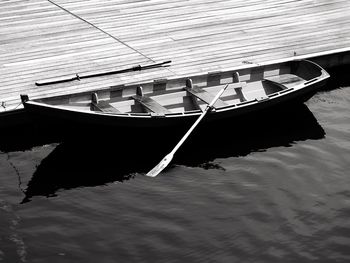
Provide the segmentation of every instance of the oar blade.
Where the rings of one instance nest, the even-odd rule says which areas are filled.
[[[164,157],[161,161],[161,162],[157,164],[154,168],[147,173],[146,176],[153,177],[155,177],[162,171],[166,168],[173,158],[173,154],[171,153],[170,153]]]
[[[211,108],[219,98],[224,92],[229,85],[228,83],[224,88],[220,90],[211,102],[200,116],[196,121],[186,133],[169,154],[163,158],[161,162],[150,171],[146,174],[147,176],[154,177],[158,175],[164,168],[166,168],[173,158],[173,156],[179,148],[184,142],[192,132],[201,120],[205,117],[206,113],[210,111]]]

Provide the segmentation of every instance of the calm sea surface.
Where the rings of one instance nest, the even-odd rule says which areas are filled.
[[[102,147],[89,147],[75,142],[51,143],[19,150],[6,148],[0,151],[0,262],[233,262],[350,262],[350,88],[348,84],[337,83],[318,93],[304,105],[298,106],[287,112],[272,113],[247,122],[235,121],[211,131],[199,129],[180,150],[172,166],[156,178],[149,178],[142,175],[155,165],[174,144],[168,145],[165,136],[154,142],[154,147],[132,146],[133,150],[126,150],[128,142],[124,142],[122,147],[110,147],[106,138],[100,139]],[[141,135],[134,140],[148,140]],[[0,144],[5,143],[6,138],[0,138]],[[163,145],[164,149],[158,150],[157,145]]]

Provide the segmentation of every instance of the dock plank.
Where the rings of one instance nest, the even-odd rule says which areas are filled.
[[[164,0],[151,1],[133,0],[32,0],[0,1],[0,4],[0,99],[0,103],[6,103],[6,107],[0,107],[0,112],[13,109],[20,103],[19,93],[27,93],[32,98],[64,94],[123,84],[180,76],[186,76],[213,71],[238,68],[280,59],[291,59],[295,56],[311,57],[324,52],[350,51],[350,0],[321,0],[315,1],[281,0],[176,0],[172,1]],[[172,59],[172,66],[168,68],[156,69],[146,72],[135,72],[121,75],[100,77],[83,81],[39,87],[34,84],[39,80],[86,72],[92,72],[129,67],[141,64],[148,64]]]

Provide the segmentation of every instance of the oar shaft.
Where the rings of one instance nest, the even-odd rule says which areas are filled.
[[[161,162],[157,165],[150,171],[146,174],[147,176],[154,177],[158,175],[164,168],[166,168],[173,158],[173,156],[175,153],[181,146],[200,122],[210,110],[229,85],[228,83],[223,89],[219,91],[210,104],[208,105],[200,116],[191,127],[168,155],[163,158]]]
[[[188,137],[196,127],[200,121],[204,118],[208,111],[209,110],[205,110],[203,113],[196,121],[186,133],[182,138],[177,144],[171,152],[173,154],[177,151]],[[208,105],[207,108],[209,108]]]
[[[142,66],[140,65],[129,68],[118,70],[108,71],[93,73],[85,73],[72,75],[71,77],[60,77],[41,81],[37,81],[35,84],[38,86],[57,84],[71,81],[83,79],[88,78],[104,76],[108,75],[125,73],[131,71],[137,71],[149,69],[158,67],[171,63],[170,59],[169,61],[166,61],[149,65]]]
[[[106,75],[119,74],[126,72],[133,71],[139,71],[148,69],[155,68],[162,66],[166,64],[171,63],[171,61],[165,61],[165,62],[148,65],[142,66],[140,65],[129,68],[124,69],[120,70],[108,71],[90,74],[85,74],[87,75],[80,74],[80,79],[95,77],[104,76]]]
[[[171,152],[173,154],[177,151],[188,137],[205,116],[211,109],[216,102],[224,92],[229,85],[228,83],[224,88],[220,90],[218,94],[217,94],[209,105],[208,105],[200,116],[191,127],[177,144]]]

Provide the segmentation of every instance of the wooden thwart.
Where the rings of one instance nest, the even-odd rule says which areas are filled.
[[[215,96],[201,88],[193,86],[192,81],[191,79],[187,79],[186,82],[186,87],[184,87],[185,90],[195,97],[201,100],[207,104],[211,104],[210,103],[214,98]],[[227,106],[227,104],[221,100],[219,99],[217,99],[214,105],[215,108],[219,107],[223,107]]]
[[[265,78],[264,80],[272,82],[280,85],[286,87],[293,85],[296,85],[304,82],[304,79],[292,74],[282,74],[284,75],[279,75]]]
[[[192,82],[189,78],[186,82],[186,87],[184,87],[185,90],[195,97],[199,99],[208,104],[212,101],[215,96],[214,95],[199,87],[193,86]],[[242,88],[246,86],[246,82],[236,82],[238,83],[233,83],[229,84],[228,88],[232,88],[235,89],[236,93],[241,97],[243,101],[246,101],[246,99],[242,92]],[[228,106],[228,104],[223,101],[224,100],[218,99],[214,105],[215,108],[224,107]]]
[[[117,109],[115,108],[110,104],[106,101],[101,101],[98,103],[97,104],[92,102],[92,105],[97,109],[103,112],[118,113],[122,113]]]
[[[240,97],[241,101],[247,101],[247,99],[242,91],[242,88],[246,86],[246,82],[240,82],[242,83],[238,83],[236,84],[240,84],[242,85],[238,87],[234,87],[234,89],[237,95]]]
[[[106,101],[99,101],[98,97],[96,93],[93,93],[92,96],[92,101],[91,103],[94,108],[98,110],[103,112],[114,113],[121,113],[121,112]]]
[[[215,96],[201,88],[197,87],[189,88],[187,87],[183,88],[194,96],[206,103],[209,104],[210,102]],[[223,101],[219,99],[218,99],[214,105],[215,108],[220,107],[224,107],[228,105]]]
[[[172,113],[169,110],[164,107],[154,100],[149,97],[145,96],[134,95],[132,98],[137,101],[146,108],[155,113],[162,114]]]
[[[171,113],[171,111],[170,111],[157,102],[151,98],[143,94],[142,89],[142,87],[138,87],[137,90],[137,94],[131,97],[138,102],[147,109],[151,111],[152,112],[162,115]]]

